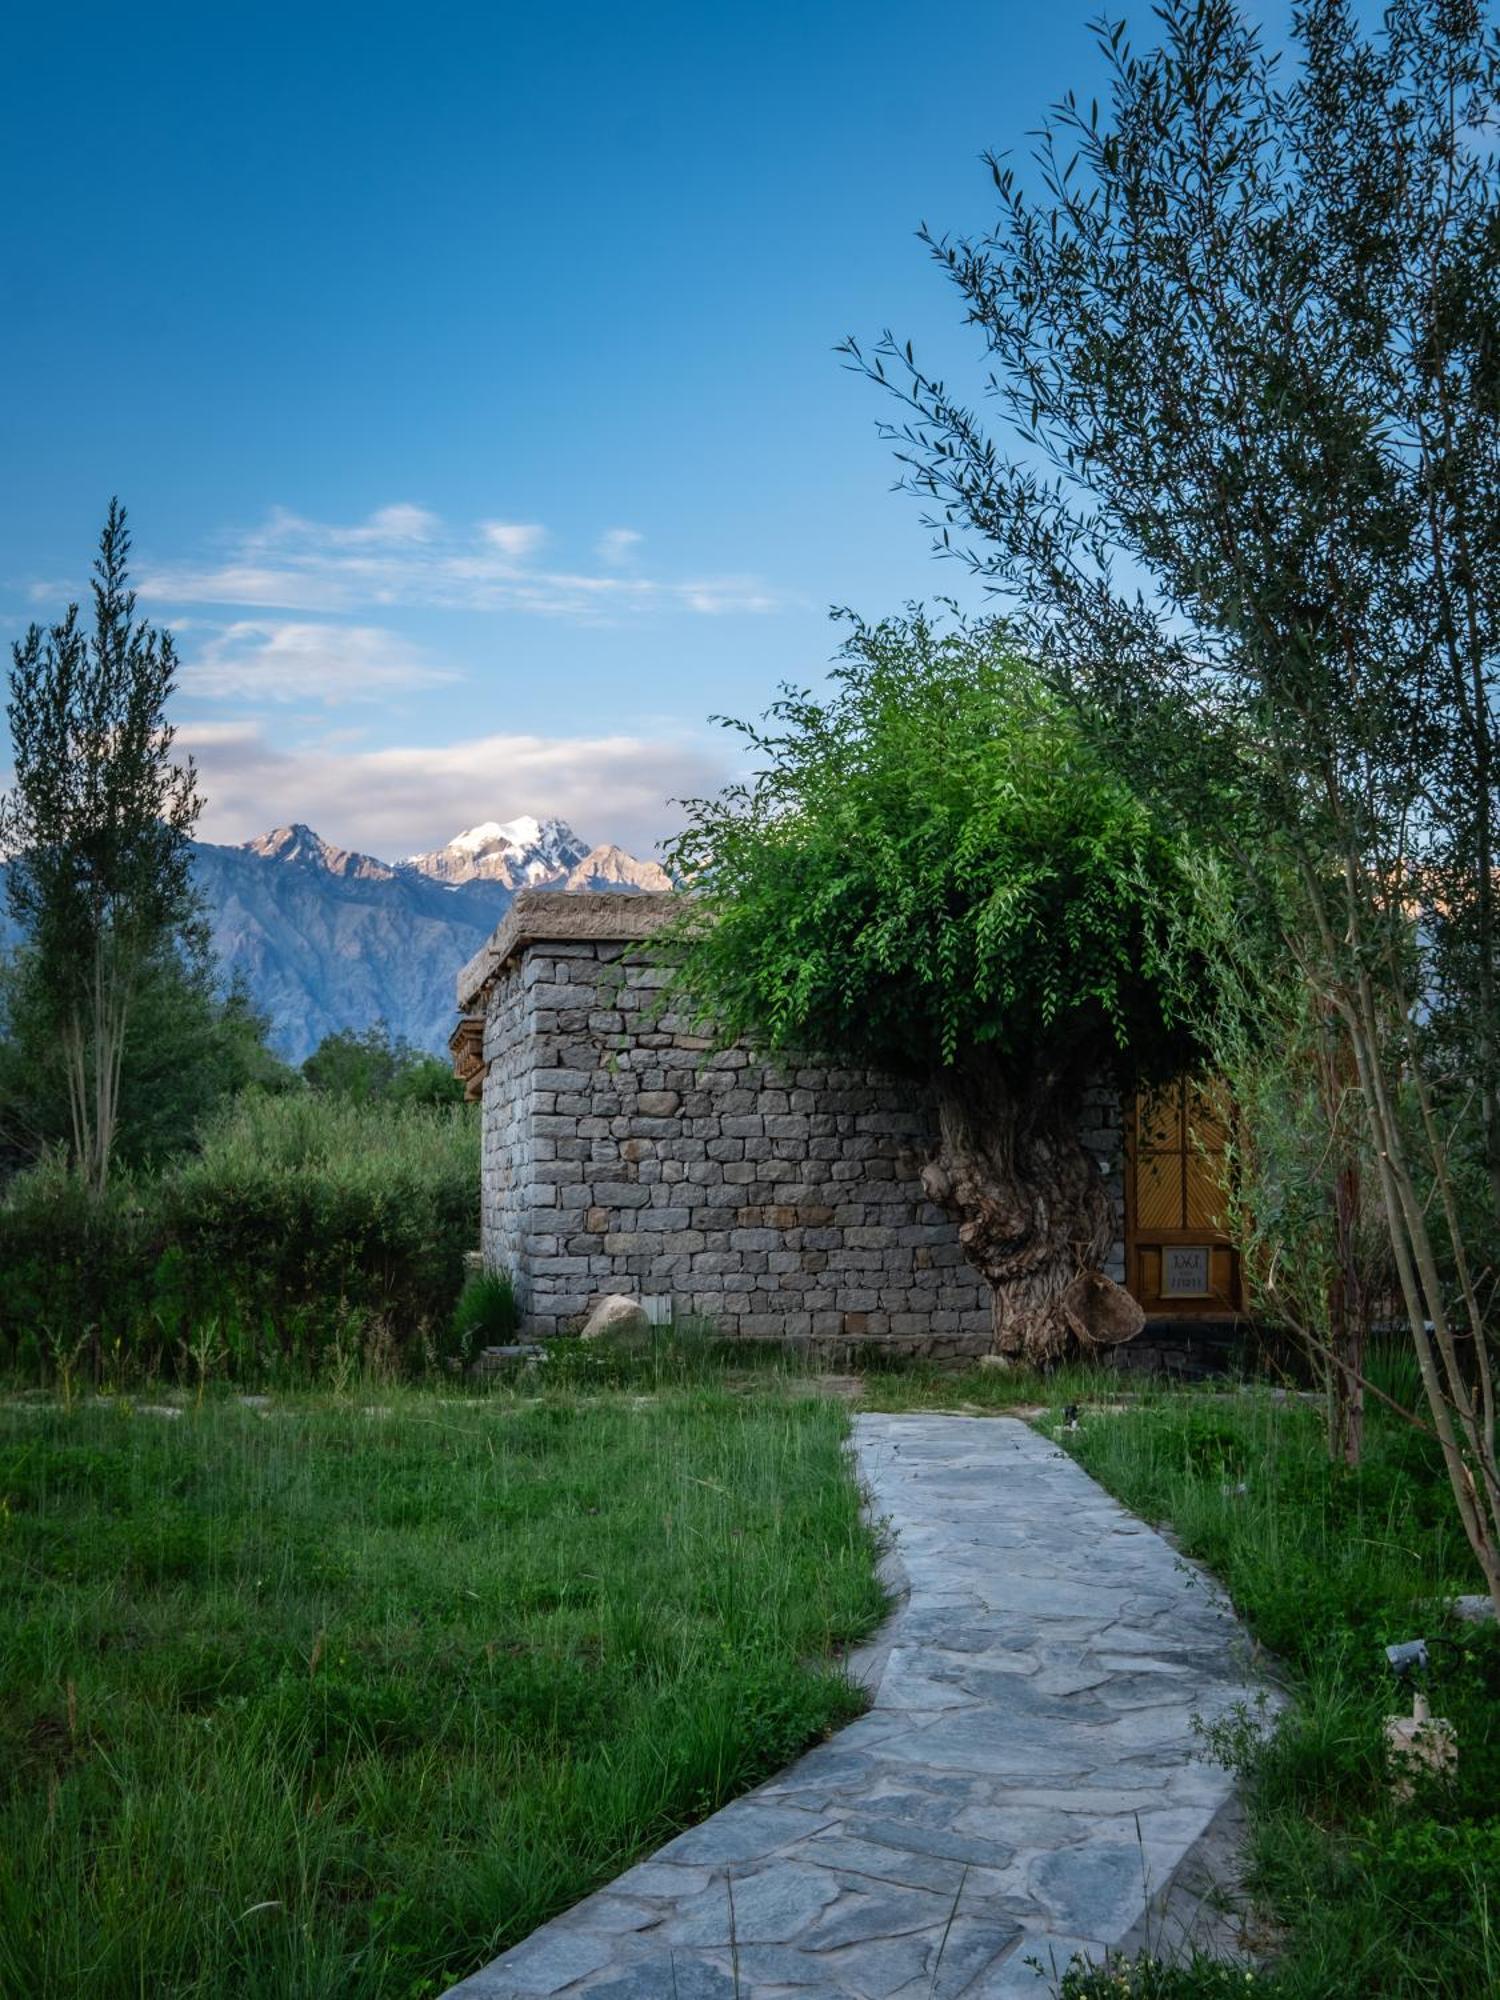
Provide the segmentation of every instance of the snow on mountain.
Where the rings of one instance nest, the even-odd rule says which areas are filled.
[[[417,1045],[442,1053],[451,1023],[454,975],[502,919],[516,890],[528,887],[632,893],[671,887],[663,869],[609,844],[591,848],[565,821],[528,816],[471,827],[439,850],[395,864],[337,847],[302,822],[278,828],[236,847],[194,845],[194,871],[212,927],[215,949],[226,974],[239,977],[271,1020],[273,1042],[288,1057],[300,1061],[326,1033],[343,1028],[361,1029],[380,1018]]]
[[[496,881],[512,889],[561,883],[589,852],[587,844],[561,818],[540,819],[527,815],[505,823],[485,822],[462,832],[441,849],[408,857],[400,866],[432,878],[453,883],[478,879]]]

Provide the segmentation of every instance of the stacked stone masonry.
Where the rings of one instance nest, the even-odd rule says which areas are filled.
[[[880,1343],[935,1359],[981,1354],[992,1344],[988,1288],[963,1259],[954,1222],[925,1200],[918,1174],[936,1139],[933,1107],[920,1088],[871,1073],[810,1064],[775,1068],[743,1047],[722,1049],[663,1003],[667,974],[652,962],[646,938],[672,899],[529,895],[522,895],[489,948],[460,979],[460,1006],[484,1010],[482,1249],[487,1262],[512,1272],[527,1331],[543,1335],[575,1329],[598,1299],[612,1292],[669,1299],[674,1317],[700,1316],[727,1334],[786,1342]],[[1087,1106],[1085,1139],[1119,1184],[1117,1107],[1103,1091]]]

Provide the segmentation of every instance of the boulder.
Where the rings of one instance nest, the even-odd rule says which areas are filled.
[[[624,1295],[606,1295],[594,1306],[581,1331],[581,1337],[586,1340],[601,1338],[639,1338],[649,1334],[652,1326],[640,1301]]]

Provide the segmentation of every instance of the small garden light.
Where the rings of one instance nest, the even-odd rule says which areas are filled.
[[[1398,1678],[1406,1679],[1418,1672],[1425,1672],[1431,1663],[1426,1639],[1418,1638],[1413,1640],[1389,1645],[1385,1648],[1386,1658],[1391,1668]]]

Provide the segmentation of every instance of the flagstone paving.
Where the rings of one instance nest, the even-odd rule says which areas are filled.
[[[1097,1960],[1140,1928],[1231,1793],[1229,1774],[1202,1757],[1193,1718],[1211,1722],[1258,1693],[1244,1638],[1216,1587],[1027,1424],[1009,1418],[862,1415],[855,1419],[855,1449],[874,1513],[889,1525],[894,1585],[906,1593],[875,1644],[854,1664],[874,1691],[870,1712],[772,1780],[684,1834],[451,1990],[450,2000],[528,2000],[588,1994],[590,2000],[735,2000],[735,1996],[861,1995],[862,2000],[1044,2000],[1075,1952]]]

